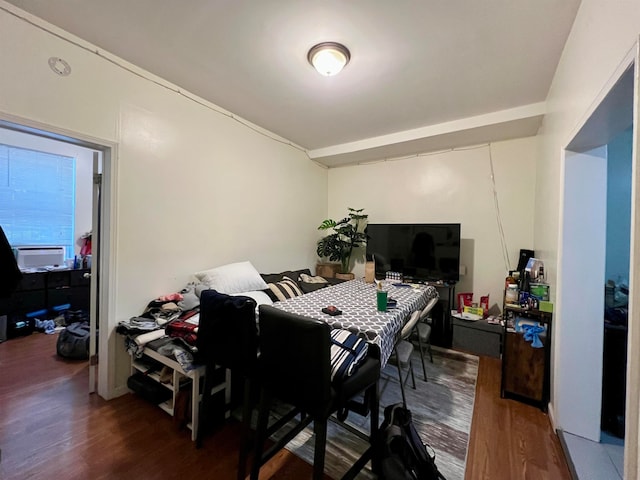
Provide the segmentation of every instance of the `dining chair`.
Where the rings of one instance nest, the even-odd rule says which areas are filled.
[[[433,363],[433,357],[431,349],[431,335],[432,329],[430,316],[429,315],[431,311],[439,301],[439,297],[432,298],[420,312],[420,316],[419,320],[416,324],[414,331],[415,337],[417,338],[420,351],[424,378],[425,382],[428,381],[424,359],[425,353],[425,347],[426,345],[426,350],[429,354],[431,363]]]
[[[416,389],[415,379],[411,357],[414,350],[413,343],[409,340],[420,318],[421,311],[417,310],[412,313],[404,324],[398,336],[395,344],[393,353],[389,359],[389,363],[397,366],[399,380],[403,402],[403,406],[406,408],[406,402],[405,385],[410,375],[412,380],[412,388]],[[407,369],[406,377],[403,378],[402,369]]]
[[[204,393],[200,402],[199,422],[195,448],[201,448],[206,425],[211,421],[214,406],[211,392],[215,384],[215,372],[221,367],[230,370],[233,383],[243,390],[242,404],[242,435],[238,467],[238,479],[244,479],[249,446],[251,407],[251,388],[257,372],[258,350],[258,334],[256,320],[256,302],[251,298],[243,296],[231,296],[212,289],[202,291],[200,302],[200,315],[197,341],[198,353],[197,361],[205,365]]]
[[[252,480],[258,479],[261,466],[299,433],[313,420],[315,439],[313,469],[313,480],[320,480],[324,478],[325,453],[328,421],[331,416],[349,406],[351,401],[363,393],[370,418],[369,435],[361,433],[369,444],[368,448],[343,477],[343,479],[353,479],[372,457],[373,441],[377,438],[379,401],[378,394],[378,382],[380,371],[379,351],[373,347],[350,375],[332,378],[331,327],[323,321],[287,312],[271,306],[261,305],[259,311],[260,384],[261,390],[256,433],[255,451],[251,475]],[[264,447],[271,408],[275,400],[297,407],[306,415],[301,422],[286,432],[281,439],[265,452]]]

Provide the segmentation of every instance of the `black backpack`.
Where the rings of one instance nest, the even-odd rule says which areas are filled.
[[[428,449],[432,451],[431,447],[423,443],[412,421],[411,412],[400,403],[385,407],[384,420],[380,428],[379,436],[376,447],[378,452],[376,466],[378,476],[380,480],[447,480],[439,471],[435,463],[435,453],[430,453]]]
[[[57,342],[57,353],[59,356],[71,359],[89,359],[89,346],[90,328],[88,322],[76,322],[68,326],[60,332]]]

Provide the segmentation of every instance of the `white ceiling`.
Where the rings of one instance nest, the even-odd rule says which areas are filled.
[[[545,110],[544,101],[580,2],[576,0],[192,0],[185,1],[129,0],[8,0],[15,5],[307,149],[310,157],[329,166],[395,157],[536,134]],[[338,76],[325,78],[314,71],[305,58],[310,47],[322,41],[339,41],[350,49],[352,60]]]

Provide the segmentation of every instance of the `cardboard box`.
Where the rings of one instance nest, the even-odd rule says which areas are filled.
[[[549,301],[539,301],[539,310],[544,312],[553,313],[553,303]]]
[[[484,316],[484,309],[480,307],[476,307],[464,306],[463,312],[467,313],[476,314],[474,315]]]

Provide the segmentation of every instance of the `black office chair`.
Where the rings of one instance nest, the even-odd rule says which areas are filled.
[[[313,480],[323,479],[327,428],[327,421],[332,414],[348,407],[356,396],[363,393],[370,416],[370,430],[368,439],[370,443],[377,437],[379,400],[378,393],[378,381],[380,373],[380,360],[371,354],[376,351],[373,347],[364,361],[352,375],[342,379],[331,381],[331,327],[322,321],[282,311],[271,306],[261,305],[259,314],[260,336],[260,360],[261,394],[258,419],[254,460],[251,475],[252,480],[258,480],[260,467],[313,420],[316,438],[314,453]],[[273,398],[300,409],[307,417],[284,435],[282,439],[265,452],[264,443],[268,434],[267,428]],[[352,479],[372,457],[371,446],[345,475],[342,479]]]
[[[212,290],[203,290],[200,300],[200,315],[197,341],[198,353],[197,361],[206,366],[203,394],[200,405],[198,432],[196,438],[196,448],[200,448],[206,427],[211,421],[213,404],[211,392],[215,384],[215,371],[220,367],[230,369],[234,385],[243,385],[243,405],[242,415],[243,431],[238,470],[238,479],[244,479],[246,461],[248,454],[248,444],[251,414],[251,386],[257,372],[258,332],[255,315],[256,303],[252,298],[241,296],[231,296]]]

